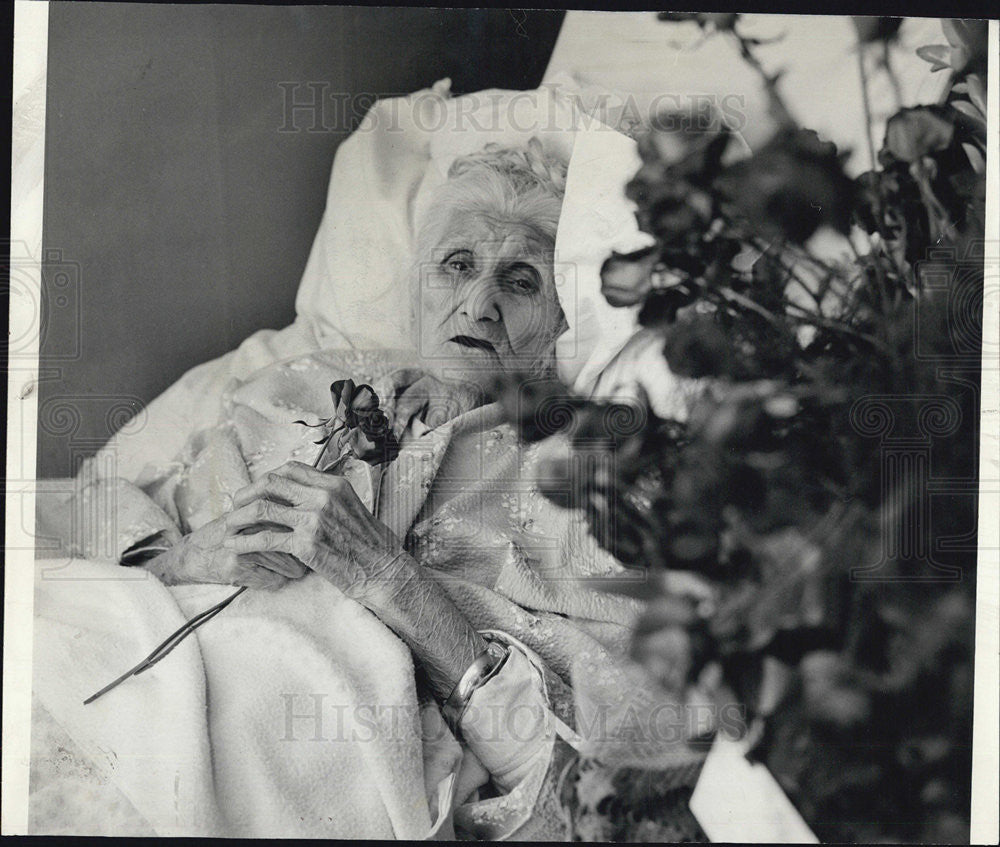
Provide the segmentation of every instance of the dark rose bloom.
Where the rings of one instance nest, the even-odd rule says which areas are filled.
[[[652,271],[659,258],[658,246],[654,245],[628,254],[613,253],[603,264],[601,269],[602,293],[610,305],[616,307],[631,306],[643,301],[652,287]]]
[[[336,380],[331,384],[330,389],[335,411],[335,417],[343,421],[351,428],[358,426],[358,415],[377,410],[379,406],[379,398],[370,385],[364,384],[357,386],[352,379]]]
[[[942,25],[948,44],[925,45],[917,49],[916,54],[933,65],[932,70],[937,71],[950,69],[956,74],[985,69],[987,58],[988,29],[986,20],[970,19],[944,19]]]
[[[688,320],[673,324],[666,336],[664,354],[671,370],[678,375],[697,378],[709,376],[724,376],[729,372],[732,361],[731,345],[730,341],[711,315],[697,315]]]
[[[855,213],[858,223],[869,233],[880,232],[892,243],[899,242],[905,250],[906,261],[917,262],[926,258],[925,246],[929,237],[928,215],[917,184],[908,173],[908,165],[898,161],[884,150],[879,154],[885,170],[865,172],[856,179],[858,191]]]
[[[649,328],[663,328],[668,326],[676,320],[678,311],[691,304],[695,296],[688,286],[682,284],[666,288],[653,289],[647,296],[638,316],[638,320],[641,326]]]
[[[901,110],[888,120],[883,148],[898,160],[909,163],[920,161],[924,157],[946,149],[950,146],[954,133],[954,126],[945,110],[932,106],[921,106]]]
[[[509,374],[499,378],[493,388],[493,395],[502,407],[506,419],[514,425],[521,439],[529,443],[542,440],[574,425],[581,400],[569,394],[565,386],[556,379],[542,379],[526,374]]]
[[[329,460],[336,460],[336,454],[330,455],[331,441],[341,450],[346,446],[350,447],[356,457],[373,465],[389,462],[399,454],[399,445],[391,431],[388,418],[379,408],[379,397],[369,384],[357,385],[351,379],[333,381],[330,390],[335,413],[328,419],[312,425],[300,419],[294,423],[310,427],[323,428],[327,433],[314,443],[324,445],[316,464],[321,471],[330,468]]]
[[[647,188],[668,176],[675,179],[680,178],[693,184],[707,187],[711,178],[716,174],[722,158],[732,138],[727,128],[711,116],[688,111],[664,110],[654,116],[651,129],[637,136],[637,148],[644,166],[635,176],[637,182]],[[633,189],[630,185],[628,191],[631,198]]]
[[[693,231],[702,228],[707,221],[701,211],[690,202],[690,197],[675,197],[664,197],[650,206],[648,213],[652,231],[661,241],[672,243],[684,238]]]
[[[707,229],[715,213],[714,203],[708,189],[719,170],[722,156],[730,139],[728,132],[709,131],[691,114],[670,112],[658,114],[656,121],[658,126],[672,128],[651,130],[638,138],[638,149],[644,164],[626,186],[626,196],[637,204],[637,219],[640,229],[654,236],[665,247],[682,247],[700,245],[702,233]]]
[[[736,163],[724,171],[716,181],[716,186],[732,208],[750,227],[766,237],[785,237],[802,244],[822,225],[828,225],[844,233],[848,232],[854,194],[853,184],[843,171],[842,160],[834,144],[821,141],[815,132],[807,130],[784,130],[750,159]]]
[[[376,408],[374,410],[361,412],[356,412],[359,427],[367,437],[373,440],[384,437],[389,432],[389,422],[387,417],[380,409]]]

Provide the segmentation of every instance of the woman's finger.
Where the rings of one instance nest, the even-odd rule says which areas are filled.
[[[395,419],[393,429],[395,436],[400,437],[413,418],[422,414],[426,410],[428,402],[426,395],[414,392],[400,398],[396,408]]]
[[[242,529],[264,523],[275,524],[292,530],[303,523],[305,514],[293,508],[268,499],[255,499],[230,513],[225,519],[227,531],[235,533]]]
[[[278,551],[295,555],[295,532],[280,532],[269,529],[253,534],[227,536],[222,542],[224,547],[238,554],[254,553],[269,551]]]
[[[323,500],[322,496],[317,498],[315,489],[292,479],[276,470],[266,474],[259,479],[236,492],[233,497],[233,509],[238,509],[257,499],[261,498],[285,503],[294,507],[307,508],[320,506]]]
[[[289,579],[300,579],[308,572],[308,568],[292,555],[280,552],[258,552],[260,553],[246,554],[238,557],[238,561],[243,562],[262,568],[268,569]]]
[[[425,375],[424,371],[416,368],[408,368],[404,367],[395,370],[387,374],[385,378],[388,382],[390,389],[387,393],[387,396],[406,392],[411,387],[422,379]]]
[[[255,589],[275,590],[283,585],[288,581],[287,577],[273,570],[257,566],[240,560],[237,564],[237,571],[231,584],[244,586]]]

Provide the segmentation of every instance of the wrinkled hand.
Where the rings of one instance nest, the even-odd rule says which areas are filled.
[[[235,510],[227,517],[225,547],[240,554],[275,552],[289,553],[331,582],[343,592],[371,610],[407,644],[426,673],[432,688],[442,699],[448,696],[474,658],[485,649],[485,643],[435,580],[422,573],[418,564],[404,551],[397,537],[365,507],[347,480],[292,461],[240,491],[234,497]],[[241,530],[265,522],[276,527],[251,534],[240,534]]]
[[[146,567],[168,584],[199,583],[213,583],[246,586],[252,588],[277,589],[289,580],[303,577],[307,571],[303,564],[287,553],[275,552],[259,552],[240,554],[225,547],[223,542],[229,533],[225,518],[217,518],[186,536],[168,552],[150,562]]]
[[[365,507],[348,481],[339,476],[323,473],[303,463],[289,462],[236,493],[233,511],[226,517],[226,536],[222,544],[229,550],[240,555],[270,553],[290,554],[311,570],[319,573],[349,596],[376,612],[389,608],[395,597],[416,575],[415,563],[404,551],[398,538]],[[245,529],[263,523],[272,527],[252,534],[241,534]]]
[[[417,418],[430,428],[438,427],[461,414],[469,411],[484,403],[486,399],[481,388],[473,383],[457,381],[446,381],[425,373],[419,376],[402,392],[396,404],[393,427],[394,434],[399,438],[413,418]]]

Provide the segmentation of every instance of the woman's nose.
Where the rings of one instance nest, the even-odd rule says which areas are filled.
[[[459,308],[460,313],[474,321],[483,321],[498,322],[502,319],[497,298],[499,291],[494,279],[489,274],[483,274],[468,282],[461,291],[462,302]]]

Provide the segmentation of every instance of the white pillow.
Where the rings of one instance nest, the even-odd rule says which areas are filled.
[[[601,372],[635,330],[638,307],[612,308],[601,293],[600,268],[613,249],[626,254],[652,243],[652,237],[639,231],[634,212],[634,204],[624,196],[624,185],[641,165],[635,142],[628,137],[600,123],[578,133],[568,171],[565,195],[556,239],[555,256],[556,287],[569,329],[556,341],[556,356],[559,375],[563,382],[583,394],[591,393]]]
[[[663,339],[655,333],[641,332],[636,318],[640,307],[611,307],[601,292],[600,268],[613,251],[628,253],[652,243],[652,236],[640,231],[634,213],[634,204],[625,197],[625,186],[641,165],[636,143],[625,135],[599,123],[577,133],[570,163],[555,249],[557,289],[569,329],[555,343],[558,377],[576,393],[593,398],[621,401],[645,395],[658,417],[685,419],[690,394],[697,389],[697,381],[681,378],[671,372],[662,353]]]

